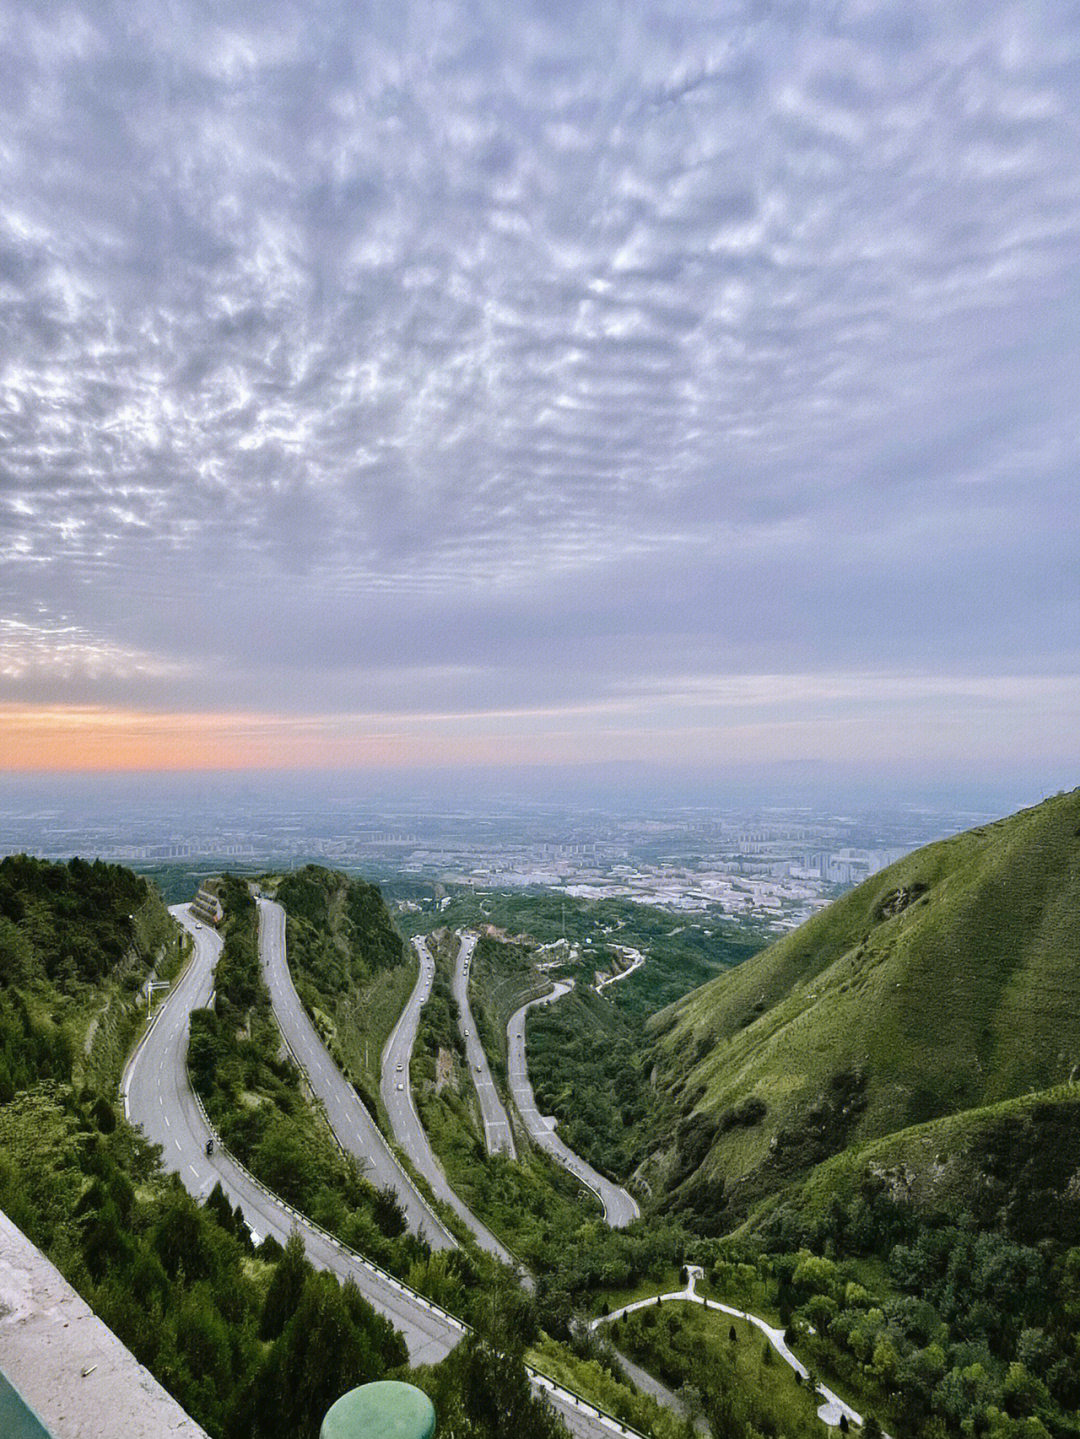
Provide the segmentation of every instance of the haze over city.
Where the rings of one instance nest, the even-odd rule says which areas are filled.
[[[660,776],[673,767],[783,788],[784,765],[850,787],[896,775],[905,794],[942,784],[998,785],[1009,774],[1020,802],[1073,782],[1080,720],[1076,536],[1080,24],[1074,8],[1043,4],[657,5],[645,7],[175,6],[166,28],[153,7],[0,5],[0,553],[0,743],[7,772],[303,769],[438,772],[613,765]]]

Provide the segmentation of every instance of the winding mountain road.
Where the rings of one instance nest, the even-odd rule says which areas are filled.
[[[618,971],[604,979],[598,981],[594,986],[595,992],[600,994],[609,986],[627,978],[643,966],[645,962],[645,956],[641,951],[625,946],[609,945],[611,950],[629,958],[630,962],[625,969]]]
[[[207,1141],[217,1138],[188,1082],[186,1060],[190,1010],[206,1006],[212,997],[214,969],[223,946],[220,936],[193,917],[187,905],[169,910],[194,938],[194,952],[188,966],[154,1014],[149,1027],[129,1059],[120,1083],[126,1118],[162,1147],[163,1167],[178,1174],[186,1189],[201,1203],[218,1182],[232,1205],[239,1206],[257,1243],[270,1234],[283,1245],[295,1229],[302,1237],[308,1258],[317,1267],[353,1280],[366,1299],[403,1334],[412,1365],[437,1362],[451,1352],[467,1330],[463,1322],[346,1248],[268,1190],[218,1143],[207,1157]],[[547,1397],[576,1439],[603,1439],[636,1434],[633,1430],[526,1365],[533,1388]]]
[[[425,938],[418,936],[412,941],[419,960],[419,974],[415,987],[388,1040],[383,1053],[380,1088],[394,1137],[418,1172],[425,1178],[436,1196],[450,1207],[474,1234],[479,1244],[506,1264],[517,1267],[512,1256],[494,1235],[462,1201],[451,1186],[433,1150],[415,1107],[410,1077],[410,1066],[421,1010],[430,994],[434,976],[434,961]]]
[[[341,1147],[359,1160],[368,1177],[379,1187],[393,1189],[404,1213],[408,1227],[436,1249],[457,1247],[454,1237],[431,1208],[393,1154],[387,1142],[353,1088],[333,1060],[301,1002],[293,984],[287,962],[285,911],[281,905],[267,899],[259,899],[259,945],[260,961],[279,1028],[294,1059],[303,1068],[312,1091],[325,1108],[327,1119]]]
[[[489,1156],[502,1152],[516,1160],[516,1150],[508,1114],[495,1087],[486,1055],[478,1036],[468,997],[469,973],[472,958],[479,936],[471,932],[458,932],[459,946],[454,968],[453,993],[459,1008],[460,1023],[470,1073],[480,1106],[486,1146]]]
[[[511,1017],[507,1025],[509,1086],[516,1106],[527,1129],[536,1143],[598,1197],[603,1207],[605,1221],[613,1228],[625,1227],[640,1217],[640,1208],[629,1193],[600,1174],[570,1149],[549,1126],[540,1113],[528,1078],[525,1038],[525,1020],[529,1008],[554,1002],[573,989],[572,981],[557,981],[551,993],[526,1002]]]
[[[152,1141],[161,1145],[163,1167],[178,1173],[186,1189],[201,1202],[218,1181],[234,1207],[239,1204],[253,1236],[260,1241],[270,1234],[283,1245],[294,1228],[300,1232],[311,1263],[355,1281],[363,1296],[404,1335],[412,1364],[437,1362],[454,1348],[466,1326],[350,1252],[272,1194],[217,1143],[211,1157],[206,1154],[207,1141],[215,1136],[189,1085],[186,1064],[190,1010],[207,1006],[213,990],[213,972],[223,945],[219,935],[193,918],[186,905],[170,909],[193,936],[196,949],[186,970],[156,1013],[147,1032],[128,1063],[121,1084],[126,1116]]]

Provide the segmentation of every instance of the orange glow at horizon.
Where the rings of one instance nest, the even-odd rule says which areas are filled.
[[[712,713],[623,701],[555,707],[458,712],[295,715],[251,712],[173,712],[0,702],[0,773],[266,771],[591,764],[615,761],[634,763],[739,763],[797,759],[812,762],[878,760],[884,748],[896,760],[964,762],[977,751],[979,759],[1006,761],[1022,736],[1023,715],[992,714],[978,740],[962,715],[938,715],[930,727],[902,709],[885,724],[879,714],[758,715],[751,721],[736,708],[710,707]],[[1076,715],[1066,705],[1052,747],[1072,754]]]
[[[149,712],[89,707],[0,705],[0,768],[15,772],[68,771],[72,772],[241,770],[335,767],[343,764],[347,747],[349,762],[381,766],[402,762],[401,744],[405,736],[337,732],[334,720],[244,713]]]

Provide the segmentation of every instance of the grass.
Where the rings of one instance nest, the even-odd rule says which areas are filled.
[[[674,1413],[618,1377],[598,1359],[582,1357],[544,1333],[527,1355],[528,1361],[550,1378],[577,1393],[623,1422],[656,1439],[684,1439],[688,1428]]]
[[[498,1085],[506,1103],[507,1025],[512,1014],[527,1000],[548,992],[551,986],[550,981],[536,970],[530,948],[518,944],[501,942],[484,935],[477,944],[470,967],[469,1003],[477,1023],[478,1034]]]
[[[622,1307],[659,1293],[674,1292],[684,1287],[685,1282],[680,1267],[672,1265],[658,1278],[651,1275],[632,1286],[606,1290],[597,1293],[592,1308],[594,1315],[603,1312],[602,1307],[606,1303],[608,1311],[614,1311]],[[705,1292],[699,1280],[698,1288],[701,1292]]]
[[[790,1199],[808,1218],[820,1217],[835,1198],[851,1203],[872,1175],[891,1181],[907,1202],[923,1210],[950,1213],[970,1212],[980,1223],[994,1227],[1006,1210],[1013,1210],[1012,1226],[1032,1239],[1054,1236],[1062,1227],[1054,1218],[1080,1164],[1080,1084],[1064,1084],[1049,1090],[933,1120],[848,1150],[818,1166]],[[1041,1223],[1046,1233],[1032,1232]]]
[[[1080,790],[990,825],[924,848],[878,874],[762,953],[665,1010],[653,1022],[660,1088],[684,1116],[701,1115],[701,1126],[691,1142],[687,1131],[657,1148],[650,1176],[675,1189],[699,1176],[721,1177],[744,1209],[838,1151],[939,1117],[1061,1084],[1080,1063],[1080,1037],[1072,1018],[1080,1009],[1080,970],[1074,940],[1080,917]],[[740,1122],[737,1108],[752,1096],[762,1107],[757,1121]]]
[[[380,1075],[382,1050],[416,983],[418,966],[413,955],[400,966],[377,974],[367,985],[362,994],[322,995],[320,1004],[311,1008],[312,1016],[343,1070],[359,1088],[371,1111],[381,1117]]]
[[[476,1095],[463,1061],[460,1036],[448,1030],[452,1018],[441,999],[451,964],[449,949],[440,946],[435,961],[444,984],[437,984],[422,1014],[411,1066],[413,1091],[420,1117],[431,1143],[459,1197],[526,1263],[553,1262],[561,1244],[599,1211],[599,1205],[568,1174],[518,1135],[518,1162],[513,1162],[503,1155],[486,1156]],[[436,1051],[440,1047],[451,1054],[451,1079],[438,1094],[435,1087]]]
[[[816,1413],[820,1399],[796,1379],[794,1371],[773,1351],[760,1331],[748,1323],[693,1304],[668,1304],[629,1315],[611,1325],[613,1344],[674,1391],[690,1384],[701,1393],[707,1417],[732,1411],[761,1432],[785,1434],[790,1439],[822,1439],[823,1426]]]

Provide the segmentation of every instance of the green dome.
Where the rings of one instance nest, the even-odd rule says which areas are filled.
[[[379,1381],[353,1389],[337,1400],[325,1415],[320,1431],[320,1439],[431,1439],[435,1432],[436,1414],[430,1399],[413,1385],[395,1381]]]

